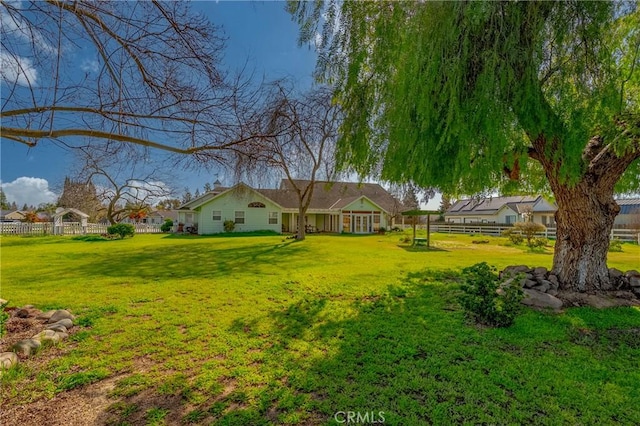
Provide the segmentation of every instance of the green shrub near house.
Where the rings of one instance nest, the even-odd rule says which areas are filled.
[[[118,236],[123,239],[128,236],[133,237],[135,233],[135,227],[131,224],[121,223],[120,223],[109,226],[107,229],[107,233],[110,235],[114,235]]]

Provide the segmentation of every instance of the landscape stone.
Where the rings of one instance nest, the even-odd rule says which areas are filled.
[[[547,272],[547,268],[543,267],[536,267],[532,272],[534,276],[546,276],[548,271]]]
[[[521,286],[527,288],[531,288],[537,285],[537,282],[533,280],[525,278],[520,281]]]
[[[520,273],[527,273],[531,270],[528,266],[524,265],[516,265],[512,266],[508,266],[502,271],[501,276],[502,277],[511,277],[515,276]]]
[[[63,332],[65,333],[69,330],[64,325],[59,322],[58,323],[52,324],[46,326],[45,329],[50,330],[52,330],[56,332]]]
[[[640,276],[631,276],[627,279],[629,279],[629,285],[630,285],[632,289],[640,287]]]
[[[50,341],[54,343],[56,343],[60,341],[60,336],[53,330],[45,330],[41,332],[32,337],[33,340],[42,341],[40,342],[46,341]]]
[[[75,318],[74,317],[69,311],[65,310],[58,310],[54,312],[54,313],[49,319],[47,322],[50,323],[54,323],[60,321],[58,320],[67,319],[72,320]]]
[[[615,268],[609,268],[608,273],[609,271],[609,276],[610,280],[616,280],[616,281],[623,277],[623,272]]]
[[[22,308],[16,310],[14,315],[18,318],[28,318],[30,315],[29,310],[27,309]]]
[[[26,356],[29,356],[35,353],[41,346],[41,342],[37,340],[31,339],[26,339],[18,342],[12,346],[12,350],[17,353],[20,353]]]
[[[0,353],[0,370],[5,370],[10,368],[17,364],[19,361],[18,357],[15,352],[2,352],[4,353]]]
[[[49,320],[51,317],[56,311],[54,310],[49,310],[49,311],[42,313],[36,317],[38,318],[36,319],[43,320]]]
[[[54,325],[62,325],[66,328],[69,329],[73,327],[73,322],[69,319],[62,319],[52,324],[49,324],[48,328]]]
[[[552,274],[550,274],[547,276],[547,280],[551,282],[553,285],[553,287],[558,288],[559,286],[559,281],[556,275]]]
[[[539,284],[531,288],[534,290],[539,291],[545,293],[551,288],[551,284],[550,282],[545,280],[540,280],[542,281],[538,281]]]
[[[557,296],[558,292],[559,293],[557,289],[552,288],[547,291],[547,294],[549,294],[553,296]]]
[[[69,337],[69,334],[65,332],[56,332],[56,335],[59,336],[60,340],[63,340]]]
[[[525,296],[522,302],[525,305],[537,308],[558,310],[562,308],[563,304],[561,300],[554,296],[547,293],[543,293],[538,291],[526,288],[527,289],[523,289]]]

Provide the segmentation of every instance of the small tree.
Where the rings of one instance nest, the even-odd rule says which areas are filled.
[[[546,231],[546,227],[542,224],[529,221],[525,222],[518,222],[514,224],[514,230],[520,232],[524,237],[527,241],[527,245],[532,249],[535,245],[535,234]]]
[[[173,225],[173,221],[170,219],[166,219],[164,223],[162,224],[160,228],[162,232],[168,232],[172,229]]]

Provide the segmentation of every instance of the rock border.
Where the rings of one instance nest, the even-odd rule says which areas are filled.
[[[536,308],[551,309],[557,311],[565,307],[576,306],[590,306],[598,308],[605,308],[617,306],[640,306],[640,273],[636,270],[631,270],[624,272],[614,268],[609,269],[610,287],[597,294],[570,292],[560,290],[558,277],[544,267],[530,267],[526,265],[512,265],[505,268],[499,275],[504,281],[503,285],[508,285],[518,279],[525,295],[522,304]]]
[[[11,351],[0,353],[0,376],[9,369],[13,368],[19,364],[21,358],[27,358],[35,355],[44,347],[57,343],[68,338],[70,329],[74,327],[75,316],[65,309],[51,310],[43,313],[32,305],[27,305],[20,308],[9,308],[5,307],[4,310],[11,313],[10,318],[13,317],[24,319],[34,319],[42,323],[42,330],[30,338],[21,340],[15,343],[11,347]],[[0,299],[0,305],[6,304],[6,300]]]

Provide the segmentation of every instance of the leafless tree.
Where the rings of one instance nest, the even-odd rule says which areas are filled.
[[[280,81],[273,84],[265,106],[260,115],[260,119],[255,121],[260,127],[250,132],[261,136],[252,138],[250,142],[237,151],[237,170],[246,175],[259,175],[262,182],[269,177],[278,176],[287,178],[288,188],[297,195],[298,205],[297,240],[305,239],[305,215],[312,199],[316,181],[322,180],[331,181],[339,175],[335,167],[336,144],[341,114],[339,106],[332,102],[332,91],[326,87],[318,87],[297,95],[287,82]]]
[[[246,138],[243,116],[253,101],[250,80],[223,73],[219,64],[225,42],[219,30],[204,17],[193,13],[186,2],[134,1],[7,1],[0,2],[1,31],[0,78],[2,86],[1,138],[34,147],[44,140],[71,147],[100,143],[110,150],[115,146],[137,146],[162,149],[175,153],[192,154],[201,159],[222,161],[226,152]]]
[[[95,186],[97,198],[102,203],[102,213],[111,224],[117,223],[134,213],[147,209],[164,199],[175,195],[171,187],[163,181],[170,180],[170,175],[161,176],[155,167],[151,167],[143,162],[130,162],[123,159],[124,155],[96,156],[93,149],[80,149],[78,154],[81,159],[82,166],[77,174],[79,179],[88,184]]]

